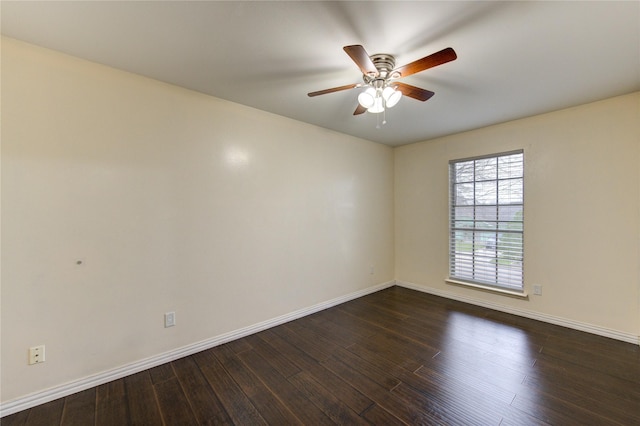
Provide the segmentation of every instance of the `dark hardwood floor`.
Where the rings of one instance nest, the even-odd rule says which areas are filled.
[[[482,425],[593,425],[597,424],[640,425],[640,350],[638,346],[397,287],[393,287],[286,324],[89,390],[2,418],[2,426],[25,425],[192,425],[206,424],[271,425],[373,424]]]

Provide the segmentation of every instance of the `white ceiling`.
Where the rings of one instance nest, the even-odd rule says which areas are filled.
[[[1,33],[8,36],[301,121],[392,146],[416,142],[640,90],[640,2],[448,2],[294,2],[276,1],[242,2],[130,1],[23,2],[1,1]],[[361,82],[361,73],[341,47],[361,43],[369,53],[391,53],[399,66],[448,47],[455,48],[459,59],[401,80],[437,93],[425,103],[405,97],[386,114],[387,124],[376,129],[377,114],[352,115],[357,103],[358,89],[309,98],[307,92]]]

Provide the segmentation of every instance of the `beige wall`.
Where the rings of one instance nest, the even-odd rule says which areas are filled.
[[[396,278],[426,289],[510,308],[537,313],[635,336],[640,335],[640,92],[628,95],[395,149],[395,202]],[[531,294],[533,284],[543,285],[543,295],[521,300],[446,284],[448,272],[448,160],[506,151],[524,148],[525,162],[525,287]]]
[[[8,39],[2,41],[2,401],[6,401],[171,350],[393,280],[393,149],[305,124]],[[34,366],[27,366],[27,348],[45,343],[47,362]],[[177,327],[163,328],[163,314],[169,310],[177,313]]]

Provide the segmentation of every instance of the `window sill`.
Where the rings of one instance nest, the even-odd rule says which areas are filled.
[[[479,290],[503,295],[516,298],[524,299],[528,299],[528,294],[524,291],[517,291],[497,288],[480,284],[473,283],[455,280],[450,278],[444,280],[448,284],[460,286],[467,287]]]

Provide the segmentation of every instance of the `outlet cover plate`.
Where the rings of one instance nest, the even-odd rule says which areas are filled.
[[[28,364],[30,365],[37,364],[41,363],[45,361],[45,346],[43,345],[39,345],[41,346],[36,346],[29,348],[29,359]]]
[[[176,325],[176,319],[175,312],[168,312],[164,314],[164,324],[165,328],[172,327]]]

